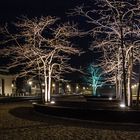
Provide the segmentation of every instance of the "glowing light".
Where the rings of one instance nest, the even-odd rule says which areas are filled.
[[[42,87],[43,86],[46,84],[42,83]]]
[[[53,82],[52,87],[55,87],[55,84]]]
[[[55,104],[55,101],[53,100],[49,103],[54,104]]]
[[[29,81],[28,84],[31,85],[32,85],[32,81]]]
[[[121,103],[120,106],[121,108],[125,108],[126,107],[124,103]]]
[[[109,100],[112,100],[112,97],[109,97]]]
[[[76,89],[79,89],[78,85],[77,87],[76,85]]]
[[[85,87],[83,87],[83,90],[85,90]]]
[[[67,88],[70,88],[70,85],[67,85]]]
[[[12,89],[14,86],[14,84],[11,84]]]
[[[136,88],[137,85],[135,84],[133,85],[132,86],[133,89]]]
[[[70,85],[68,85],[66,86],[69,92],[71,91],[71,89]]]

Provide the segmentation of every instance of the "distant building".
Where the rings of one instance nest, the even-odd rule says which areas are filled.
[[[11,96],[13,92],[14,88],[14,82],[15,76],[9,74],[9,71],[4,69],[0,69],[0,96]]]

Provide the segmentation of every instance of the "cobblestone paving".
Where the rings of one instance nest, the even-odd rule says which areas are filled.
[[[36,113],[33,109],[32,104],[23,102],[25,103],[16,103],[4,104],[0,104],[0,140],[53,140],[140,140],[140,125],[135,125],[137,126],[131,125],[122,125],[108,124],[92,122],[88,122],[76,120],[71,120],[62,118],[58,118],[49,116],[42,115],[38,113]]]

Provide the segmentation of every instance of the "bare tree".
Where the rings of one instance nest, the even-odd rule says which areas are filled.
[[[37,75],[41,76],[44,80],[45,90],[45,102],[50,102],[51,87],[51,83],[52,79],[53,78],[61,80],[61,75],[63,75],[63,73],[72,71],[77,69],[72,68],[68,63],[69,60],[71,55],[79,54],[80,50],[73,47],[72,43],[70,42],[70,38],[78,34],[78,30],[77,30],[75,25],[70,25],[70,23],[67,23],[59,25],[58,26],[55,24],[58,19],[58,18],[47,16],[49,17],[43,17],[39,18],[29,19],[25,17],[21,19],[20,20],[20,21],[14,24],[18,31],[14,35],[9,32],[7,28],[6,29],[6,35],[9,41],[13,40],[12,41],[13,46],[11,46],[8,48],[3,50],[3,53],[5,50],[5,55],[10,55],[13,61],[10,64],[9,68],[22,66],[21,67],[22,71],[20,73],[21,76],[24,76],[28,74]]]
[[[102,49],[106,58],[107,59],[111,58],[110,68],[109,72],[116,72],[112,75],[116,75],[117,80],[123,79],[117,83],[123,84],[122,91],[123,102],[127,105],[127,103],[130,107],[131,102],[130,99],[132,95],[130,88],[131,88],[131,82],[133,66],[135,62],[136,59],[138,59],[139,55],[136,55],[138,50],[139,53],[139,31],[140,19],[139,21],[140,5],[140,1],[131,1],[123,0],[125,1],[117,0],[116,1],[110,0],[101,0],[99,1],[95,0],[97,8],[95,9],[88,10],[83,7],[84,6],[78,7],[76,8],[72,14],[79,15],[87,18],[87,23],[88,23],[93,26],[93,28],[86,32],[92,35],[95,41],[93,43],[92,47],[100,49]],[[127,101],[127,96],[128,98],[128,103]],[[126,87],[128,84],[128,88]]]
[[[102,85],[106,83],[105,82],[103,76],[104,74],[100,67],[93,64],[91,64],[87,67],[86,74],[87,72],[87,76],[84,77],[85,82],[91,85],[93,90],[93,95],[96,96],[97,96],[97,90],[98,88],[104,86]]]

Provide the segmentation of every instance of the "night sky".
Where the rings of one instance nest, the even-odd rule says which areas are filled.
[[[9,23],[17,20],[17,17],[26,16],[30,18],[35,17],[46,16],[50,15],[53,16],[60,17],[62,22],[68,21],[69,20],[75,20],[76,23],[77,21],[80,27],[81,25],[83,29],[87,29],[87,24],[84,25],[84,21],[81,21],[81,19],[73,18],[71,19],[71,18],[67,16],[66,12],[69,12],[71,8],[72,9],[83,4],[88,5],[91,3],[91,0],[0,0],[0,23],[2,23],[9,22]],[[89,51],[89,47],[91,42],[91,38],[87,37],[83,37],[83,38],[78,39],[74,42],[77,44],[75,45],[80,47],[87,52],[77,59],[77,58],[72,59],[73,62],[77,65],[88,65],[88,63],[92,62],[94,56],[93,56],[91,51]]]
[[[24,15],[30,18],[35,17],[46,16],[50,15],[53,16],[60,17],[63,22],[69,20],[69,17],[67,17],[66,12],[69,12],[69,10],[74,8],[83,4],[90,7],[94,8],[94,0],[0,0],[0,23],[11,22],[15,21],[17,18],[18,17],[22,17],[20,16]],[[76,39],[76,45],[82,48],[82,49],[87,52],[81,56],[82,57],[76,58],[74,57],[72,60],[78,67],[87,65],[93,61],[97,61],[94,59],[98,59],[99,56],[100,55],[92,52],[88,49],[92,40],[92,39],[87,36],[79,39]],[[88,25],[83,23],[85,22],[81,20],[82,19],[73,18],[74,20],[76,19],[76,23],[77,21],[79,25],[82,25],[83,29],[86,29]]]
[[[58,16],[62,18],[66,16],[65,14],[69,9],[73,9],[75,6],[80,5],[84,3],[85,4],[89,4],[87,3],[91,0],[0,0],[0,9],[1,19],[7,19],[11,20],[11,19],[21,15],[36,16],[47,15],[51,15]]]

